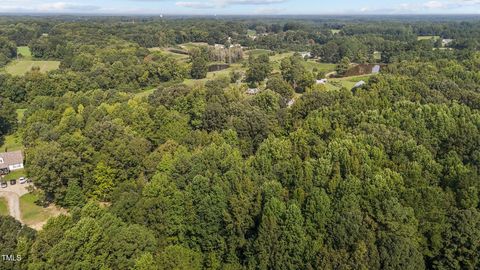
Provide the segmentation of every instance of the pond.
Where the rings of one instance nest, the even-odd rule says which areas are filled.
[[[208,67],[208,72],[214,72],[224,70],[229,68],[231,66],[227,64],[213,64]]]

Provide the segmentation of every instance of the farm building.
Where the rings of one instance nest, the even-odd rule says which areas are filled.
[[[10,152],[0,153],[0,174],[6,174],[12,171],[18,170],[23,168],[24,167],[24,163],[23,154],[21,151],[12,151],[14,152]]]

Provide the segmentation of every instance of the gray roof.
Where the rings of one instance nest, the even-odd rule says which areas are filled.
[[[14,152],[10,152],[0,153],[0,162],[3,160],[3,163],[0,163],[0,169],[1,168],[8,168],[8,166],[13,165],[19,164],[23,164],[23,155],[22,151],[12,151]]]
[[[365,81],[362,80],[358,82],[354,85],[354,88],[360,87],[364,85],[365,83],[366,85]]]
[[[372,69],[372,73],[375,73],[373,74],[378,73],[379,73],[381,68],[380,65],[375,65]]]

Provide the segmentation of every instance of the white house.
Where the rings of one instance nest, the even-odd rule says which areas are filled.
[[[354,85],[354,88],[357,88],[362,86],[366,84],[366,82],[362,80],[358,82]]]
[[[0,153],[0,173],[6,174],[6,173],[24,168],[24,164],[23,153],[20,151],[12,151],[14,152],[10,152]]]
[[[257,88],[250,88],[248,89],[247,89],[246,93],[250,95],[257,95],[255,94],[259,93],[260,90]]]
[[[325,84],[329,81],[328,80],[324,78],[325,79],[316,80],[316,84],[324,85]]]
[[[300,52],[300,54],[302,57],[303,58],[311,58],[312,56],[310,52]]]
[[[454,40],[455,39],[442,39],[442,46],[445,47],[451,44]]]

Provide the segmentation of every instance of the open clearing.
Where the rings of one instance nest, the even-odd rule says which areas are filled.
[[[23,58],[24,59],[31,59],[32,57],[32,55],[30,50],[28,46],[19,46],[21,47],[17,47],[17,54],[21,55]]]
[[[23,150],[23,148],[21,136],[19,132],[18,131],[13,134],[5,136],[4,144],[0,146],[0,152],[9,151]],[[24,114],[26,110],[24,109],[17,109],[17,119],[19,123],[23,120]]]
[[[440,36],[419,36],[418,35],[417,40],[432,40],[430,39],[436,40],[440,39]]]
[[[58,69],[60,65],[60,61],[44,61],[22,60],[17,60],[10,63],[5,67],[5,71],[10,74],[16,76],[22,76],[26,74],[27,72],[31,71],[33,67],[38,67],[40,68],[40,72],[46,72]]]
[[[35,201],[37,201],[39,197],[33,193],[29,193],[20,197],[20,209],[22,217],[22,221],[29,226],[37,230],[41,229],[42,226],[46,223],[49,218],[57,216],[61,214],[65,214],[66,211],[52,205],[48,207],[43,207],[36,204]]]

